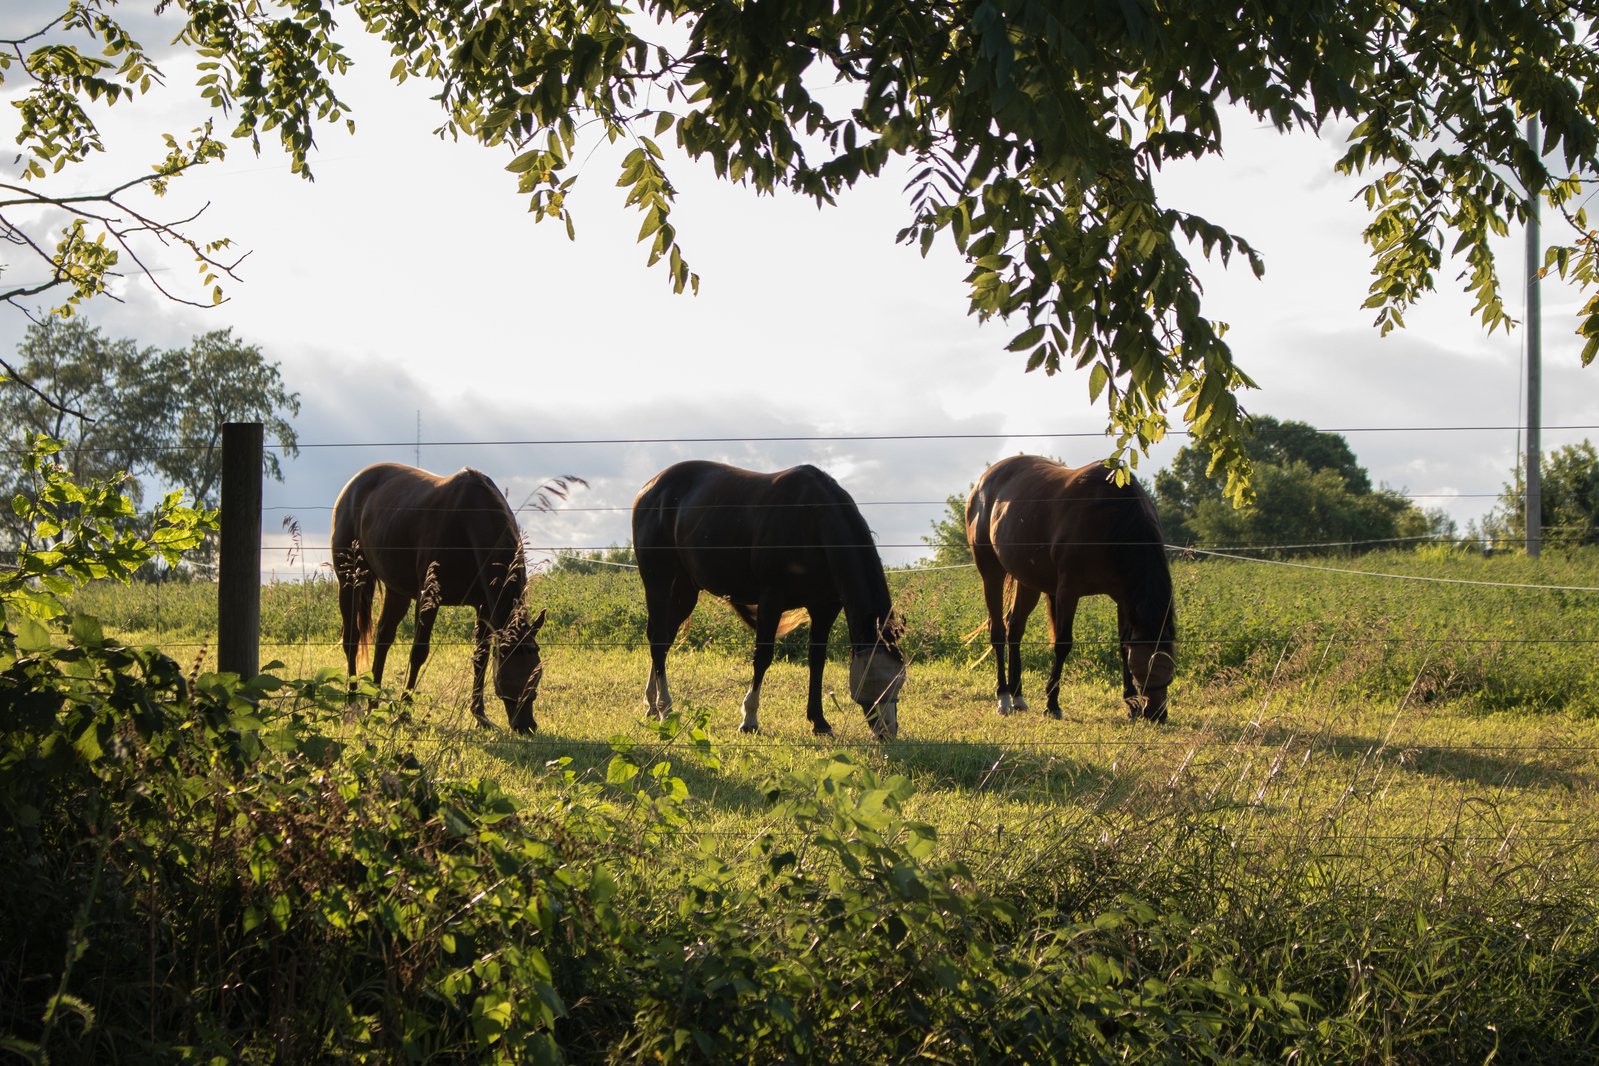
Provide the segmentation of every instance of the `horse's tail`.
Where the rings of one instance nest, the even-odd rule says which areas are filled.
[[[780,638],[789,633],[808,618],[808,612],[803,608],[794,608],[782,614],[775,637]],[[729,605],[751,630],[756,629],[756,605],[744,604],[726,600]]]
[[[375,580],[365,562],[357,544],[352,541],[342,548],[337,528],[335,529],[333,559],[338,590],[343,642],[355,637],[356,661],[351,668],[358,671],[366,669],[370,659],[370,648],[375,587]]]
[[[369,668],[371,636],[373,623],[373,605],[375,597],[372,584],[368,581],[360,584],[355,588],[355,624],[358,644],[357,661],[359,670],[363,672]]]

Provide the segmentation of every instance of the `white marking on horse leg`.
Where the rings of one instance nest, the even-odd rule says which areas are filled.
[[[1009,693],[1003,692],[998,694],[998,713],[1002,716],[1012,713],[1013,707],[1012,697]]]
[[[1029,708],[1026,699],[1021,694],[1016,694],[1012,700],[1012,710],[1016,712],[1026,712]]]
[[[672,707],[672,700],[665,678],[652,669],[646,687],[645,694],[647,710],[656,717],[663,720],[670,714]]]
[[[740,732],[759,732],[758,711],[760,699],[758,689],[753,687],[747,692],[742,703],[743,720],[740,726]]]

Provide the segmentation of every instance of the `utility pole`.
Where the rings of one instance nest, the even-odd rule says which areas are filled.
[[[1541,546],[1541,326],[1539,203],[1541,190],[1535,187],[1528,190],[1527,221],[1525,232],[1526,266],[1526,393],[1527,441],[1525,479],[1525,524],[1526,550],[1529,557],[1538,558]],[[1527,141],[1535,155],[1541,156],[1541,142],[1538,119],[1527,119]]]

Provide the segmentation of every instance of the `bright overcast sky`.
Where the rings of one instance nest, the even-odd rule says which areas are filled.
[[[824,211],[791,197],[764,198],[714,179],[708,167],[670,158],[679,237],[703,284],[699,296],[676,296],[633,239],[639,224],[614,185],[621,150],[603,145],[582,163],[575,244],[557,223],[534,224],[500,153],[432,136],[442,116],[423,83],[391,84],[382,46],[355,40],[356,71],[340,88],[359,128],[323,131],[312,184],[293,177],[275,147],[258,158],[237,143],[225,164],[180,180],[165,210],[173,217],[209,201],[199,233],[228,236],[250,253],[223,306],[206,312],[165,302],[139,279],[84,312],[110,334],[166,346],[227,325],[266,353],[301,397],[301,453],[265,491],[268,540],[280,543],[283,517],[294,515],[312,549],[325,544],[329,509],[342,483],[362,465],[381,460],[415,461],[440,472],[475,465],[505,486],[514,505],[551,475],[577,474],[591,483],[563,512],[523,516],[530,546],[598,547],[627,541],[627,506],[644,480],[680,457],[710,457],[764,470],[810,461],[832,472],[861,504],[889,563],[911,562],[947,494],[962,492],[990,460],[1021,450],[1049,452],[1077,465],[1107,454],[1110,442],[1094,436],[1039,439],[1030,434],[1099,434],[1104,410],[1088,402],[1084,376],[1027,374],[1004,346],[1018,328],[968,318],[959,258],[941,244],[927,260],[892,239],[910,215],[898,180],[878,180]],[[1262,387],[1243,399],[1249,410],[1341,431],[1362,427],[1513,426],[1521,419],[1522,331],[1488,337],[1469,315],[1470,300],[1447,290],[1407,316],[1409,329],[1380,339],[1361,305],[1369,278],[1356,183],[1332,173],[1338,145],[1303,135],[1284,137],[1241,116],[1226,129],[1224,158],[1170,169],[1160,183],[1168,203],[1201,213],[1253,242],[1266,258],[1267,278],[1206,267],[1207,312],[1227,322],[1238,362]],[[1447,509],[1462,525],[1486,511],[1510,473],[1519,439],[1502,432],[1351,432],[1348,441],[1375,480]],[[186,132],[206,115],[181,64],[166,63],[170,90],[118,109],[105,126],[111,154],[97,174],[126,177],[156,157],[159,131]],[[1544,423],[1550,427],[1599,424],[1594,373],[1578,367],[1574,294],[1546,290]],[[0,18],[0,36],[11,36],[60,4],[11,0]],[[1521,243],[1516,233],[1501,260],[1509,304],[1520,318]],[[583,441],[736,437],[732,443],[491,444],[497,441]],[[751,438],[818,435],[916,437],[903,440],[760,442]],[[0,316],[0,344],[12,349],[27,324],[15,311]],[[1140,463],[1148,477],[1184,442],[1179,435]],[[1546,429],[1546,449],[1589,435]],[[264,565],[286,577],[300,567],[273,553]],[[193,267],[174,255],[167,276],[185,282]]]

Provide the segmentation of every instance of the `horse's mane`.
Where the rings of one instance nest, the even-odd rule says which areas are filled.
[[[890,625],[892,617],[892,601],[872,531],[852,497],[830,474],[813,467],[807,467],[816,474],[815,482],[829,498],[817,513],[835,524],[830,537],[822,539],[832,567],[840,578],[840,592],[854,590],[861,595],[854,603],[845,597],[847,617],[852,614],[851,608],[863,608],[882,625]],[[851,640],[859,642],[867,639],[866,635],[851,633]],[[874,642],[880,634],[872,633],[869,638]]]
[[[1176,624],[1173,587],[1165,554],[1164,536],[1153,500],[1135,480],[1129,484],[1113,508],[1106,539],[1121,544],[1126,555],[1136,561],[1127,571],[1137,577],[1127,585],[1134,617],[1162,616],[1161,638],[1173,638]]]

